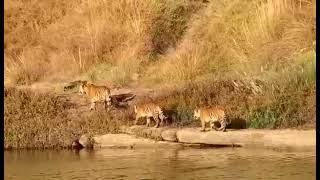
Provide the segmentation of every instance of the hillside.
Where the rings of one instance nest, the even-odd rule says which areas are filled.
[[[128,0],[110,1],[92,0],[88,1],[80,0],[4,0],[4,36],[5,76],[4,83],[6,87],[31,87],[36,84],[43,83],[61,89],[61,84],[80,79],[124,89],[135,90],[152,89],[154,97],[144,99],[154,101],[176,113],[176,123],[182,126],[192,124],[192,112],[195,107],[218,105],[225,107],[232,118],[244,119],[250,128],[283,128],[305,126],[315,128],[316,60],[316,0],[213,0],[209,1],[191,0]]]

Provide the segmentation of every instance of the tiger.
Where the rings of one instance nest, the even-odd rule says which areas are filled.
[[[226,120],[226,116],[225,111],[221,108],[216,107],[213,107],[209,108],[205,108],[195,109],[194,112],[194,117],[195,119],[199,119],[200,117],[201,125],[202,127],[200,131],[205,131],[205,124],[209,122],[210,123],[210,127],[211,129],[215,129],[217,131],[221,131],[226,132],[226,126],[230,124],[231,124],[231,122]],[[219,122],[221,126],[220,128],[217,128],[214,123],[216,122]]]
[[[146,117],[147,119],[147,121],[146,126],[149,127],[150,125],[150,120],[151,116],[156,122],[156,125],[153,127],[158,128],[159,126],[159,118],[161,122],[160,121],[161,126],[163,125],[163,121],[167,119],[168,118],[164,115],[161,107],[153,103],[145,103],[147,104],[135,105],[134,106],[134,111],[136,115],[136,118],[134,124],[137,125],[139,117]]]
[[[91,103],[90,110],[96,109],[95,108],[95,106],[96,102],[103,101],[105,104],[105,109],[108,110],[109,110],[109,106],[111,105],[111,91],[108,87],[104,86],[99,86],[89,83],[86,82],[88,81],[82,81],[79,87],[79,93],[81,94],[85,94],[90,97]]]

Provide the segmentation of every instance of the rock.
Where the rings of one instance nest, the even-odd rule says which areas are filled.
[[[177,131],[176,129],[170,129],[163,131],[161,134],[162,139],[166,141],[177,142],[178,140],[176,135]]]
[[[122,133],[131,134],[117,140],[119,141],[124,141],[125,144],[134,140],[127,136],[135,136],[154,139],[178,144],[181,143],[185,144],[186,146],[203,148],[210,147],[251,147],[255,148],[260,147],[264,148],[268,147],[273,148],[310,148],[315,149],[316,141],[316,130],[293,130],[289,129],[285,130],[249,129],[229,129],[225,132],[206,129],[208,130],[205,132],[200,132],[200,128],[184,128],[180,129],[160,128],[148,128],[144,126],[132,126],[130,127],[124,126],[120,128]],[[103,144],[112,144],[116,143],[107,139]],[[141,139],[137,141],[140,143]]]
[[[181,145],[180,143],[176,143],[163,141],[157,141],[149,139],[135,137],[131,135],[125,134],[105,134],[105,135],[93,137],[95,144],[94,148],[112,148],[127,149],[148,148],[157,148],[180,147]]]
[[[82,135],[79,140],[79,142],[83,147],[88,148],[92,147],[93,145],[93,143],[92,143],[87,135]]]
[[[106,135],[92,137],[95,143],[95,147],[127,147],[131,149],[134,147],[139,146],[147,146],[156,142],[154,141],[149,139],[137,138],[130,135],[124,134],[104,134]]]
[[[212,130],[208,130],[205,132],[200,132],[200,128],[185,128],[177,131],[176,135],[179,142],[194,144],[200,143],[203,144],[224,145],[230,145],[237,144],[242,145],[250,141],[250,137],[251,136],[246,133],[240,133],[240,130],[235,131],[231,132],[231,131],[224,132]]]
[[[128,103],[127,102],[132,100],[137,95],[135,95],[131,93],[127,93],[123,94],[113,95],[110,96],[111,100],[111,104],[115,107],[119,108],[120,107],[124,107],[128,106]]]
[[[177,131],[177,138],[179,142],[184,143],[199,143],[217,145],[228,145],[252,147],[286,147],[299,147],[304,148],[309,147],[313,148],[316,143],[316,135],[315,130],[302,131],[294,130],[261,130],[255,129],[233,130],[229,129],[225,132],[216,131],[212,130],[204,132],[200,132],[200,128],[185,128]]]
[[[124,126],[120,128],[120,130],[122,133],[135,135],[139,137],[143,137],[158,140],[162,140],[162,136],[161,135],[162,131],[166,130],[165,128],[161,128],[147,127],[143,125],[133,125],[135,126],[128,127],[124,127]]]

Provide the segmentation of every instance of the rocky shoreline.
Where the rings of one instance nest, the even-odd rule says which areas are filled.
[[[207,130],[206,132],[200,132],[200,128],[148,128],[144,126],[130,126],[132,127],[122,126],[119,134],[109,134],[94,136],[92,139],[92,144],[88,143],[89,141],[86,136],[82,136],[79,141],[84,147],[103,148],[139,148],[165,146],[184,146],[201,148],[202,147],[225,147],[266,148],[293,149],[291,148],[310,149],[315,149],[316,145],[316,130],[297,130],[285,129],[281,130],[251,129],[236,130],[230,129],[226,132],[211,131]]]

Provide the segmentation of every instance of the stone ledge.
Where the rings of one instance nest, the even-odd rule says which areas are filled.
[[[280,130],[268,130],[264,129],[260,130],[256,129],[246,129],[238,130],[228,129],[227,132],[214,131],[214,130],[204,132],[200,132],[200,128],[184,128],[180,129],[174,128],[157,128],[141,126],[133,126],[129,127],[123,126],[120,131],[125,134],[109,134],[94,137],[95,146],[106,147],[122,146],[129,147],[142,147],[158,145],[160,140],[162,141],[174,144],[181,144],[192,147],[193,145],[197,146],[206,145],[214,147],[222,147],[226,146],[237,147],[241,146],[244,147],[260,147],[283,148],[315,148],[316,144],[316,130],[292,130],[288,129]]]
[[[139,148],[158,147],[171,145],[172,146],[179,146],[182,144],[176,143],[172,143],[164,141],[158,141],[150,139],[135,137],[131,135],[125,134],[107,134],[99,136],[95,136],[93,137],[94,143],[94,148],[129,148],[127,149]]]
[[[316,147],[316,130],[306,130],[302,131],[296,130],[260,130],[254,129],[234,130],[230,130],[227,132],[210,131],[204,132],[199,132],[199,130],[194,128],[186,128],[178,131],[177,134],[178,142],[185,143],[193,143],[216,144],[234,144],[248,147],[250,146],[255,147],[259,146],[268,147]]]

